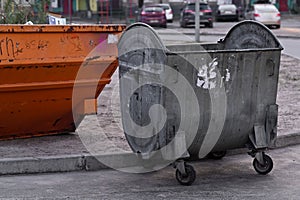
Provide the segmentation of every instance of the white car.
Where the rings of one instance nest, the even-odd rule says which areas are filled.
[[[170,4],[156,4],[156,6],[162,7],[164,9],[167,21],[172,23],[173,21],[173,12],[171,7]]]
[[[258,21],[266,25],[267,26],[273,26],[277,28],[280,28],[281,24],[281,17],[280,13],[276,7],[272,4],[255,4],[246,12],[245,17],[247,19]]]

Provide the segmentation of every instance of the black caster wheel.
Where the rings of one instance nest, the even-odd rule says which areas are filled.
[[[190,165],[185,164],[185,167],[186,175],[182,175],[180,171],[177,168],[176,173],[176,178],[178,182],[182,185],[188,186],[192,185],[196,178],[196,173],[193,167]]]
[[[271,158],[272,157],[268,157],[270,156],[264,154],[263,157],[264,161],[264,165],[260,164],[256,158],[253,160],[253,164],[255,171],[259,174],[265,175],[272,171],[273,167],[273,162]]]
[[[214,159],[217,160],[221,159],[225,156],[227,152],[225,151],[215,151],[217,152],[212,152],[208,154],[208,158]]]

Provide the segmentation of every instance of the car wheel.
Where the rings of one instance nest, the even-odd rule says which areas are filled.
[[[180,27],[185,28],[187,27],[185,23],[184,22],[180,22]]]

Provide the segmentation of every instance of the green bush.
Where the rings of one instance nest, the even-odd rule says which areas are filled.
[[[23,5],[19,5],[13,0],[7,0],[4,6],[4,12],[1,14],[0,21],[1,24],[23,24],[29,21],[31,21],[35,24],[44,24],[48,22],[47,19],[47,13],[44,9],[47,4],[49,4],[49,0],[38,0],[33,4],[29,4],[25,6]]]

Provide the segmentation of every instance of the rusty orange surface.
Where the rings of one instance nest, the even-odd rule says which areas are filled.
[[[108,84],[112,75],[118,66],[117,57],[117,40],[121,32],[125,29],[125,25],[67,25],[63,26],[49,25],[0,25],[0,139],[28,137],[33,136],[55,134],[74,131],[75,128],[72,111],[72,102],[76,117],[85,115],[85,107],[88,107],[89,112],[94,108],[93,103],[106,84]],[[75,81],[81,96],[74,101],[72,97]],[[90,88],[96,86],[96,91],[91,93]],[[82,119],[82,117],[78,117],[76,120]],[[92,105],[88,105],[89,101]]]

